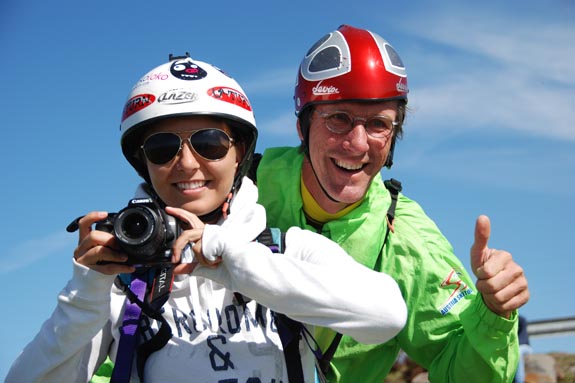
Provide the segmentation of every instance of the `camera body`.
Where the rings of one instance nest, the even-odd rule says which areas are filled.
[[[181,228],[176,218],[169,215],[151,198],[137,198],[129,201],[128,206],[116,213],[110,213],[107,218],[96,223],[95,229],[107,232],[114,235],[117,243],[128,256],[127,264],[146,266],[158,266],[171,262],[172,247],[173,243],[181,233]]]

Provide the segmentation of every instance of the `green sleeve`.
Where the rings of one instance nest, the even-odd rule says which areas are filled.
[[[111,379],[112,373],[114,366],[114,364],[108,356],[107,358],[102,364],[96,372],[90,381],[90,383],[109,383]]]
[[[517,313],[508,320],[492,312],[486,307],[471,278],[460,261],[454,254],[451,246],[436,226],[423,212],[415,202],[403,198],[400,202],[395,227],[395,233],[391,235],[390,245],[387,249],[384,270],[396,277],[408,305],[408,320],[398,339],[401,348],[415,361],[428,370],[430,382],[464,382],[468,383],[501,382],[511,382],[516,371],[518,359]]]

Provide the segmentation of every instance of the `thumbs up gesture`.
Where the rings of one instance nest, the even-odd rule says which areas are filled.
[[[526,278],[523,270],[513,259],[509,252],[493,249],[488,247],[491,227],[489,217],[482,215],[476,221],[474,242],[470,250],[472,271],[477,278],[476,287],[481,294],[484,302],[489,309],[495,313],[506,318],[510,317],[512,311],[524,305],[529,300],[529,292]]]

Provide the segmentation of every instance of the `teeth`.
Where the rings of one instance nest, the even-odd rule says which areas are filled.
[[[336,165],[345,169],[350,170],[358,170],[362,168],[363,166],[363,164],[354,164],[346,163],[340,160],[335,160]]]
[[[207,183],[204,181],[195,181],[193,182],[177,183],[177,187],[180,189],[194,189],[199,188],[205,185]]]

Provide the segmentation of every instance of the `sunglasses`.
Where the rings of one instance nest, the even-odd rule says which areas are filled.
[[[149,136],[141,147],[147,159],[153,164],[160,165],[167,163],[177,156],[187,139],[193,151],[202,158],[209,161],[215,161],[220,160],[225,157],[234,141],[227,133],[221,130],[211,128],[193,131],[189,137],[184,139],[175,133],[163,132],[156,133]]]

